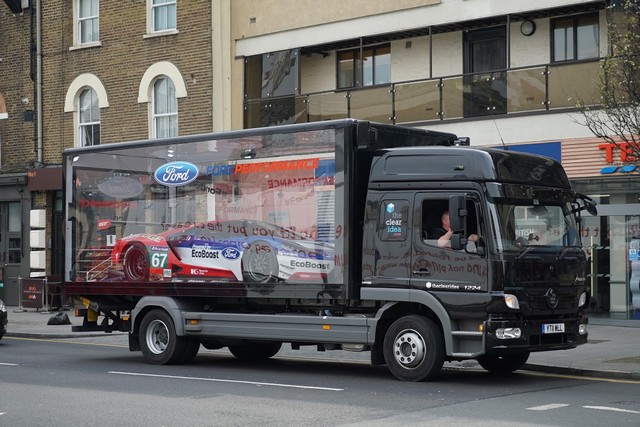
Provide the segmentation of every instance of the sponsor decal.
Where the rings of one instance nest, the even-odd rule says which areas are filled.
[[[191,256],[194,258],[201,258],[218,259],[220,254],[219,250],[211,248],[210,246],[204,245],[193,245],[191,251]]]
[[[98,220],[97,225],[97,229],[100,231],[108,229],[111,227],[111,221],[108,219],[104,219],[106,220]]]
[[[232,260],[234,260],[240,257],[240,252],[238,249],[231,247],[226,247],[221,251],[222,255],[225,259]]]
[[[132,198],[140,195],[143,191],[143,187],[141,183],[134,179],[122,176],[115,176],[107,179],[98,185],[99,191],[108,196],[115,198]]]
[[[294,268],[298,267],[299,268],[309,268],[323,270],[327,270],[330,268],[328,263],[323,263],[311,261],[305,261],[291,260],[290,262],[290,266]]]
[[[156,169],[154,176],[155,180],[159,183],[166,186],[183,186],[188,184],[197,179],[199,172],[197,166],[192,163],[183,161],[175,161],[163,165]]]

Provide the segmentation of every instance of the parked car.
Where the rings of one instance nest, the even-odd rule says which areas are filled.
[[[6,307],[3,301],[1,299],[0,301],[0,340],[6,334],[7,330],[8,319]]]
[[[136,282],[174,280],[180,278],[207,280],[245,281],[257,283],[302,281],[322,284],[334,266],[332,244],[315,240],[287,228],[259,221],[243,220],[235,221],[196,223],[192,225],[168,230],[159,234],[137,234],[125,237],[118,241],[112,251],[111,258],[115,265],[122,264],[126,280]]]

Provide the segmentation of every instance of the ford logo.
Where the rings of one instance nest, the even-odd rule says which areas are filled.
[[[233,260],[237,259],[240,255],[240,251],[235,248],[231,247],[227,247],[222,250],[222,256],[226,259]]]
[[[155,171],[154,176],[155,180],[159,183],[166,186],[182,186],[190,183],[197,179],[199,172],[197,166],[191,163],[182,161],[178,161],[165,164],[161,166]]]

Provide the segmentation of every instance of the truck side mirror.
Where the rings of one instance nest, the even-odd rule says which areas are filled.
[[[464,195],[452,195],[449,199],[449,218],[450,226],[453,231],[453,234],[450,240],[452,249],[457,250],[463,249],[466,246],[467,240],[466,219],[468,214],[466,207],[466,200]]]

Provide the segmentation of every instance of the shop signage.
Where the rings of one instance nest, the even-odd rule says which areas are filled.
[[[605,163],[611,164],[600,169],[600,174],[606,175],[616,173],[629,173],[638,169],[637,164],[628,164],[631,162],[635,162],[638,160],[634,153],[640,151],[640,145],[633,143],[620,142],[618,143],[606,143],[598,145],[598,149],[605,152]],[[621,164],[614,164],[615,158],[619,158]]]

